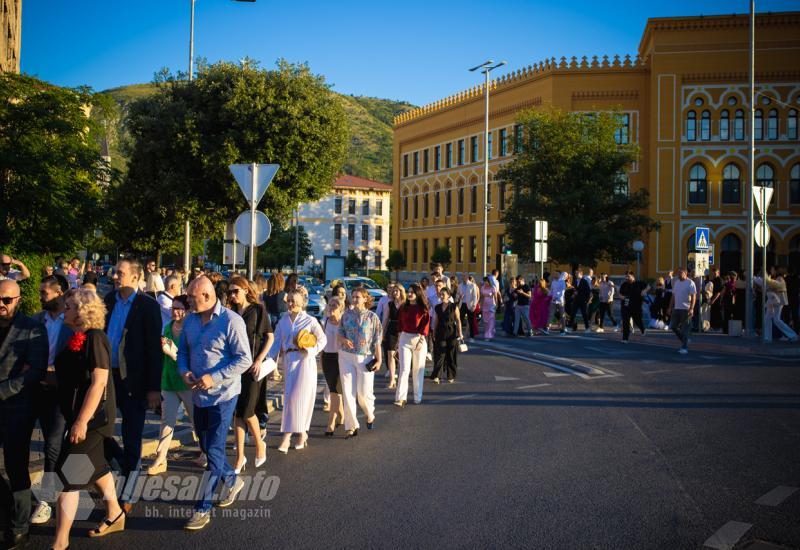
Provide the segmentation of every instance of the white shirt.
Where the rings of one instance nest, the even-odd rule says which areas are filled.
[[[478,303],[478,297],[479,291],[477,285],[469,282],[459,285],[459,292],[461,303],[465,303],[469,311],[474,311]]]
[[[48,366],[54,365],[54,363],[56,352],[56,346],[61,328],[63,326],[64,314],[62,313],[58,315],[54,320],[48,312],[44,316],[44,323],[47,331],[49,347]]]
[[[337,338],[339,330],[339,325],[329,322],[328,318],[324,318],[323,322],[326,339],[326,343],[323,351],[327,353],[338,353],[339,349],[338,339]]]
[[[21,271],[12,268],[11,267],[6,275],[0,274],[0,280],[19,280],[22,276]]]
[[[158,294],[156,299],[159,305],[161,310],[162,326],[162,333],[167,324],[171,321],[171,313],[173,302],[173,297],[166,293],[167,292],[163,292]]]
[[[674,301],[673,309],[678,310],[689,310],[691,302],[690,296],[695,295],[697,291],[695,283],[691,279],[687,279],[682,281],[679,279],[673,280],[673,289],[672,289]]]
[[[376,314],[382,322],[383,317],[383,313],[391,299],[388,295],[381,297],[376,307]]]
[[[488,278],[490,282],[497,292],[499,293],[500,289],[500,284],[496,277],[495,276],[490,274],[489,276],[488,274]]]

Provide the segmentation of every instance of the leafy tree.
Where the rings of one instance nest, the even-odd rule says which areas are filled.
[[[106,164],[100,159],[100,147],[89,135],[97,129],[95,124],[87,115],[93,98],[87,90],[60,88],[28,76],[0,72],[0,195],[0,248],[15,253],[22,251],[32,253],[66,252],[78,249],[100,220],[102,192],[101,182],[109,181],[111,175]]]
[[[279,226],[273,226],[272,232],[267,242],[257,249],[257,266],[272,269],[280,269],[286,266],[294,266],[295,250],[295,231],[293,227],[283,228]],[[311,241],[302,224],[299,228],[299,261],[301,266],[313,252]]]
[[[521,152],[497,176],[514,190],[515,199],[503,218],[514,250],[525,259],[532,259],[534,219],[546,219],[549,223],[549,256],[559,263],[594,266],[598,260],[627,260],[635,258],[629,243],[657,228],[657,223],[647,216],[648,192],[644,188],[630,193],[623,172],[637,157],[638,148],[632,144],[618,145],[614,138],[619,125],[615,113],[602,112],[589,116],[579,113],[545,112],[527,111],[519,120],[525,130]]]
[[[441,264],[445,269],[452,261],[452,253],[450,249],[444,246],[436,247],[431,256],[431,261],[430,266],[432,270],[436,264]]]
[[[405,268],[407,264],[405,257],[401,250],[391,250],[388,257],[386,261],[386,265],[387,269],[395,271],[395,278],[397,281],[398,277],[399,271]]]
[[[348,254],[346,258],[345,268],[348,270],[359,269],[364,268],[364,263],[362,260],[355,252],[351,250]]]
[[[247,205],[228,167],[235,163],[279,163],[281,167],[260,205],[276,226],[286,219],[298,203],[317,200],[326,194],[341,168],[348,146],[348,128],[342,103],[321,77],[312,74],[307,66],[279,61],[276,69],[269,71],[258,68],[257,63],[248,60],[239,66],[223,62],[201,68],[197,78],[189,83],[165,72],[157,77],[158,93],[138,100],[129,106],[127,126],[132,142],[128,173],[124,183],[114,193],[114,204],[123,210],[113,226],[118,240],[134,249],[175,250],[181,246],[184,220],[190,220],[196,236],[220,237],[224,220],[234,219]]]

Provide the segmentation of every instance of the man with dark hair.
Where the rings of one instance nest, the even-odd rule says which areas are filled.
[[[635,276],[633,271],[626,272],[626,279],[621,285],[619,291],[621,302],[621,311],[623,334],[623,344],[629,341],[631,330],[631,320],[640,330],[642,335],[646,334],[642,316],[642,305],[644,295],[648,292],[650,287],[641,282],[635,280]]]
[[[74,332],[64,324],[65,293],[70,289],[66,278],[60,275],[51,275],[43,279],[40,285],[39,294],[42,310],[33,316],[34,320],[43,324],[47,332],[48,346],[48,357],[45,377],[41,384],[33,386],[34,422],[38,420],[44,439],[44,473],[54,472],[56,462],[60,453],[65,426],[65,420],[61,412],[56,391],[56,380],[54,363],[56,355],[63,349]],[[31,516],[31,524],[43,524],[48,522],[53,512],[50,504],[43,497],[38,503]],[[43,487],[43,494],[48,494],[54,491],[54,487]],[[44,477],[43,484],[51,478]]]
[[[523,276],[521,275],[517,277],[515,313],[513,333],[516,337],[519,333],[520,323],[522,326],[524,336],[531,337],[533,333],[529,317],[530,300],[532,295],[530,286],[526,282]]]
[[[0,257],[0,280],[8,279],[20,282],[29,278],[30,276],[30,272],[24,263],[5,254],[1,254]],[[15,264],[20,270],[14,269]]]
[[[43,380],[47,365],[48,345],[44,326],[18,311],[21,297],[18,284],[12,280],[1,280],[0,285],[0,445],[3,449],[5,476],[0,475],[0,525],[5,531],[5,549],[23,548],[27,545],[31,504],[29,465],[30,447],[33,425],[33,388]]]
[[[590,279],[583,277],[583,271],[579,269],[574,274],[574,284],[576,288],[576,295],[571,313],[572,323],[572,330],[577,332],[577,313],[580,311],[584,324],[585,332],[590,332],[590,321],[588,313],[588,305],[592,296]]]
[[[156,409],[160,404],[161,399],[160,390],[162,366],[161,333],[161,315],[159,305],[153,298],[138,290],[143,272],[141,264],[137,260],[125,259],[118,262],[113,277],[115,290],[106,294],[106,330],[111,346],[111,364],[117,405],[122,415],[122,449],[116,444],[111,451],[121,468],[121,474],[128,479],[120,499],[126,512],[130,511],[133,503],[128,502],[130,491],[135,485],[140,465],[142,448],[142,438],[147,408]]]

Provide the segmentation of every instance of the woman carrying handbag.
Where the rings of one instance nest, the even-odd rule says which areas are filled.
[[[434,360],[434,368],[431,377],[434,383],[439,384],[439,372],[444,370],[449,384],[455,382],[457,367],[457,356],[459,345],[463,340],[463,336],[458,307],[451,299],[450,289],[443,287],[440,291],[441,303],[435,307],[435,314],[432,324],[434,348],[433,354]]]

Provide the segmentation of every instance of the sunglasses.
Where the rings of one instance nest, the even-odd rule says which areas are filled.
[[[20,298],[20,296],[15,296],[17,297],[0,297],[0,302],[5,305],[10,305],[16,300]]]
[[[11,266],[11,263],[0,263],[0,266],[6,268]]]
[[[232,289],[227,291],[227,295],[231,296],[233,295],[237,295],[240,291],[240,289]]]

